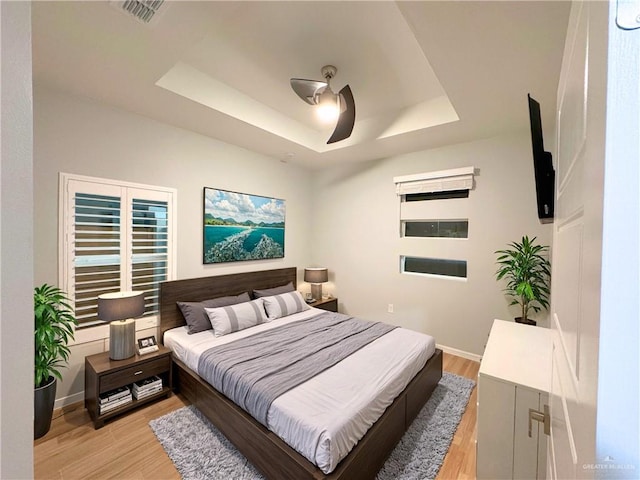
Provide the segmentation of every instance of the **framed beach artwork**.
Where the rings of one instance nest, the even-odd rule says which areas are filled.
[[[284,258],[285,226],[285,200],[204,187],[203,263],[205,264],[279,258]]]

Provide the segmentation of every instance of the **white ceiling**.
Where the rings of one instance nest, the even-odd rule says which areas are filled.
[[[151,25],[144,25],[116,9],[118,2],[33,2],[33,48],[34,82],[97,100],[280,159],[315,168],[351,161],[365,161],[528,128],[527,92],[541,103],[545,130],[553,125],[557,85],[570,4],[560,1],[331,2],[167,2]],[[322,80],[320,68],[330,63],[339,69],[331,84],[334,91],[349,83],[356,101],[356,123],[351,138],[326,146],[333,127],[320,124],[312,113],[313,108],[299,99],[288,84],[291,77]]]

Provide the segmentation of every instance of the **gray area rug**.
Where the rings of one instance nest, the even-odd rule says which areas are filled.
[[[444,371],[443,377],[430,398],[392,453],[377,476],[377,480],[425,480],[435,478],[441,466],[476,382]],[[212,480],[259,480],[264,478],[207,419],[193,406],[187,406],[151,421],[150,426],[182,477],[187,480],[205,479]]]

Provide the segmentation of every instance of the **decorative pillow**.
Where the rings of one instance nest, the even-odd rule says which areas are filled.
[[[200,302],[177,302],[180,309],[187,324],[188,330],[188,334],[194,334],[203,331],[212,329],[212,325],[206,312],[205,307],[211,308],[222,307],[250,301],[249,293],[245,292],[237,296],[231,296],[221,297]]]
[[[243,303],[219,308],[205,308],[216,337],[221,336],[263,323],[267,321],[262,298]]]
[[[266,297],[262,297],[267,315],[270,320],[276,319],[282,317],[307,310],[310,308],[303,299],[301,294],[297,291],[294,291],[278,295]]]
[[[291,281],[288,284],[272,288],[259,290],[253,290],[254,297],[259,298],[268,296],[272,296],[281,294],[296,291]]]

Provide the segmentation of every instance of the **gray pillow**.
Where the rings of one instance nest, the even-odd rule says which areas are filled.
[[[291,281],[288,284],[272,288],[259,290],[253,290],[254,297],[257,298],[278,295],[294,291],[295,289]]]
[[[257,299],[249,302],[218,308],[205,308],[205,312],[207,313],[214,331],[214,335],[218,337],[254,326],[263,323],[267,320],[262,298]]]
[[[212,329],[212,325],[204,308],[215,308],[233,305],[250,301],[249,293],[245,292],[237,296],[233,296],[221,297],[200,302],[176,302],[187,324],[188,330],[188,334],[193,334]]]
[[[308,310],[310,307],[305,302],[300,292],[294,291],[278,295],[266,297],[262,297],[264,305],[269,321],[289,315]]]

